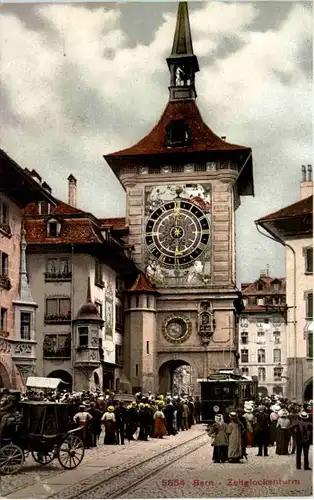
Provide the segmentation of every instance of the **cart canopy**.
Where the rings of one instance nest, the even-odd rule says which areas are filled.
[[[57,389],[60,384],[66,384],[65,382],[58,378],[38,377],[28,377],[27,381],[26,386],[30,388],[47,389],[53,389],[53,390]]]

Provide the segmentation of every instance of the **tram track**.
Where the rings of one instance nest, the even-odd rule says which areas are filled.
[[[49,496],[48,498],[77,498],[81,499],[94,498],[120,498],[124,495],[155,474],[160,472],[176,462],[208,444],[208,437],[206,431],[200,435],[163,451],[152,456],[133,465],[123,464],[123,466],[118,472],[110,474],[109,471],[98,480],[94,476],[94,480],[88,484],[82,484],[78,483],[75,488],[67,488],[54,495]]]

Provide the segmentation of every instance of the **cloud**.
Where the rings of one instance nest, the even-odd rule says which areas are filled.
[[[32,7],[36,15],[32,27],[16,15],[2,13],[0,17],[0,48],[1,66],[0,81],[4,95],[0,113],[2,119],[1,146],[24,167],[37,168],[59,198],[66,197],[66,178],[71,171],[78,179],[79,202],[81,207],[100,216],[124,215],[123,191],[101,155],[130,146],[147,133],[159,118],[167,99],[168,74],[165,59],[170,54],[175,24],[175,13],[165,12],[148,44],[129,40],[128,33],[121,29],[122,6],[88,8],[83,5],[42,5]],[[258,248],[272,248],[255,230],[253,219],[298,199],[299,165],[309,162],[311,151],[311,76],[305,73],[305,63],[310,56],[312,32],[311,11],[305,4],[286,4],[286,11],[279,25],[270,21],[261,30],[256,23],[263,11],[263,3],[194,3],[190,10],[194,49],[200,60],[201,71],[197,76],[198,101],[204,119],[212,129],[232,142],[252,146],[257,196],[252,200],[245,200],[238,212],[238,249],[247,264],[241,264],[241,279],[248,280],[255,277]],[[247,248],[248,235],[254,249],[251,253]],[[282,174],[284,173],[287,190],[282,190]],[[283,263],[280,270],[277,258],[276,268],[282,275]]]

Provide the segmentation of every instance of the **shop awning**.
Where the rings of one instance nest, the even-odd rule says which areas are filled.
[[[58,386],[62,383],[62,384],[66,384],[65,382],[58,378],[38,377],[28,377],[27,381],[26,386],[30,388],[52,389],[57,389]]]

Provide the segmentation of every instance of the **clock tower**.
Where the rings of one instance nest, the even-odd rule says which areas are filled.
[[[126,373],[134,390],[173,392],[173,376],[179,366],[186,365],[190,367],[190,391],[196,395],[200,393],[199,379],[207,378],[210,373],[221,368],[235,368],[237,364],[236,318],[239,295],[236,285],[235,212],[240,204],[241,196],[254,195],[252,156],[250,148],[229,143],[218,136],[205,124],[196,103],[195,77],[200,67],[193,48],[187,2],[179,2],[172,52],[167,60],[170,75],[169,100],[161,117],[150,133],[132,147],[107,155],[105,159],[125,189],[127,198],[127,224],[129,228],[129,243],[134,246],[134,260],[142,272],[126,296],[125,353]]]

